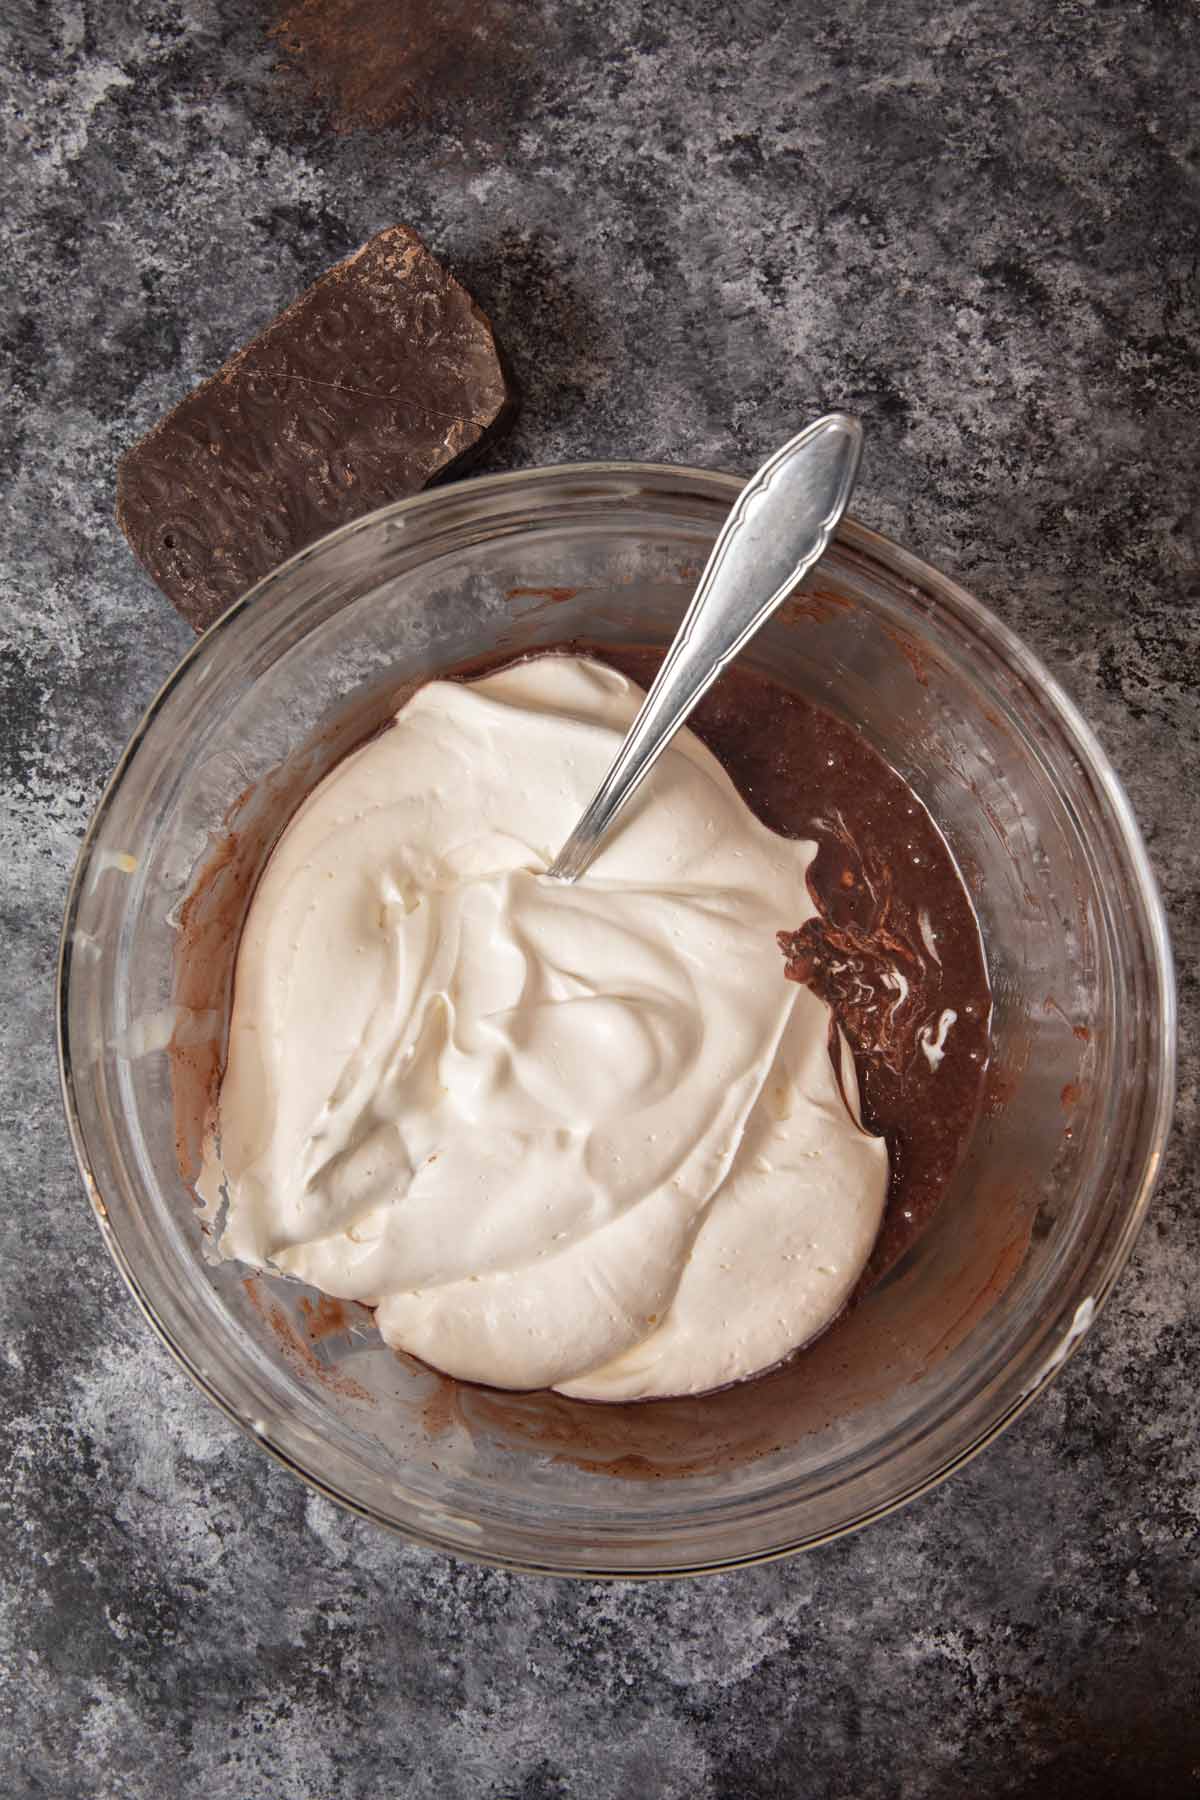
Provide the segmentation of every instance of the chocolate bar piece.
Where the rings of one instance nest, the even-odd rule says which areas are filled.
[[[489,322],[461,285],[433,258],[412,229],[396,226],[382,231],[321,279],[127,452],[118,468],[117,517],[136,555],[195,630],[203,631],[259,578],[324,533],[384,503],[411,494],[471,461],[507,424],[515,408],[515,391],[504,372]]]

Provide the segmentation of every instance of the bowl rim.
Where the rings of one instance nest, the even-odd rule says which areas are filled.
[[[70,1044],[69,1001],[72,932],[96,844],[126,774],[158,714],[195,664],[263,594],[316,556],[389,520],[436,512],[469,496],[482,500],[533,486],[592,479],[690,480],[726,489],[731,505],[748,479],[743,475],[685,464],[615,459],[542,465],[448,481],[375,509],[318,538],[262,577],[191,644],[149,701],[104,787],[79,848],[67,893],[56,963],[55,1012],[60,1088],[74,1157],[105,1245],[138,1308],[176,1363],[242,1433],[313,1491],[404,1540],[490,1568],[575,1579],[668,1579],[766,1564],[837,1539],[889,1515],[937,1486],[986,1448],[1057,1378],[1099,1316],[1130,1256],[1159,1176],[1175,1107],[1177,1010],[1174,964],[1162,898],[1131,803],[1096,734],[1068,693],[1018,635],[968,590],[888,536],[844,515],[833,540],[868,557],[958,615],[1041,694],[1102,792],[1145,910],[1158,1028],[1158,1057],[1145,1073],[1156,1097],[1140,1176],[1103,1269],[1060,1343],[1028,1385],[970,1441],[945,1455],[933,1469],[856,1517],[814,1534],[798,1534],[770,1547],[665,1567],[596,1562],[566,1567],[500,1551],[482,1552],[408,1520],[402,1525],[311,1472],[222,1393],[160,1321],[111,1222],[95,1177],[77,1104]]]

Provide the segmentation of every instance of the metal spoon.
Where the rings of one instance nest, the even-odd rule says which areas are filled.
[[[592,800],[547,873],[568,883],[577,879],[595,856],[615,818],[701,697],[823,554],[847,504],[856,480],[862,447],[862,428],[850,415],[834,413],[821,418],[783,446],[760,469],[740,495],[720,533],[680,628],[623,744]]]

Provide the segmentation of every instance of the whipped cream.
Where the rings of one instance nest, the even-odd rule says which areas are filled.
[[[636,685],[601,664],[550,655],[466,684],[435,681],[418,690],[388,730],[343,761],[309,797],[282,835],[255,894],[238,954],[227,1066],[198,1188],[212,1217],[228,1201],[221,1252],[372,1306],[384,1340],[459,1378],[609,1401],[703,1391],[765,1369],[820,1332],[844,1306],[881,1225],[888,1174],[885,1145],[860,1128],[853,1060],[836,1033],[841,1083],[830,1058],[830,1014],[819,998],[782,975],[775,933],[814,916],[804,877],[816,846],[779,837],[755,820],[716,760],[687,729],[678,733],[579,884],[551,882],[543,873],[602,778],[643,697]]]

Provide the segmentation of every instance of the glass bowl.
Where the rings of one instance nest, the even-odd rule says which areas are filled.
[[[238,927],[257,872],[298,797],[420,681],[476,658],[569,642],[668,643],[740,481],[684,468],[608,463],[496,476],[429,492],[338,530],[273,573],[194,646],[148,710],[102,799],[82,849],[65,916],[58,995],[63,1085],[75,1153],[106,1244],[151,1324],[198,1385],[266,1449],[328,1496],[422,1544],[518,1569],[581,1574],[659,1575],[722,1568],[795,1551],[866,1523],[930,1487],[984,1445],[1047,1384],[1096,1316],[1130,1251],[1159,1166],[1172,1108],[1174,1017],[1169,945],[1153,879],[1127,800],[1090,729],[1026,647],[963,590],[884,538],[848,521],[816,571],[747,650],[746,661],[854,723],[923,798],[953,848],[981,918],[994,992],[993,1052],[982,1114],[967,1156],[931,1228],[889,1277],[788,1366],[721,1395],[616,1408],[460,1387],[385,1349],[363,1311],[211,1257],[186,1176],[220,1056]]]

